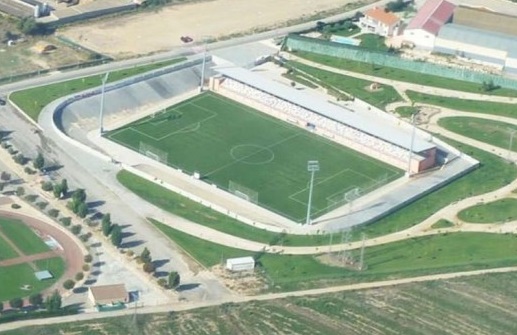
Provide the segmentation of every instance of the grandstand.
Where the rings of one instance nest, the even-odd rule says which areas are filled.
[[[411,158],[410,173],[418,173],[435,166],[437,149],[435,144],[430,141],[413,135],[410,128],[405,125],[395,124],[387,119],[380,120],[374,116],[352,111],[333,104],[317,96],[302,92],[282,84],[271,81],[243,68],[220,68],[215,70],[222,76],[210,78],[210,88],[231,99],[244,100],[248,104],[268,114],[307,129],[341,144],[407,171],[409,159]]]

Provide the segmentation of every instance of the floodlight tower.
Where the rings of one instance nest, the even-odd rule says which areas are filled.
[[[205,77],[206,59],[207,53],[207,43],[209,39],[209,36],[204,36],[203,39],[204,50],[203,51],[203,59],[202,66],[200,83],[199,92],[201,93],[203,90],[204,83]]]
[[[105,92],[105,88],[110,72],[107,72],[104,77],[102,77],[101,101],[100,104],[100,113],[99,117],[100,127],[100,135],[102,136],[104,130],[103,127],[103,122],[104,104]]]
[[[307,165],[307,169],[311,174],[310,184],[309,189],[309,195],[307,213],[306,223],[308,226],[311,222],[310,216],[311,210],[312,196],[313,186],[314,176],[315,172],[319,171],[320,167],[319,165],[319,161],[315,160],[309,160]]]
[[[510,156],[512,148],[513,142],[513,138],[515,134],[517,131],[517,129],[513,129],[509,128],[510,135],[509,148],[508,146],[507,160],[510,161]]]
[[[409,154],[407,172],[407,176],[410,177],[411,175],[411,162],[413,153],[413,149],[416,132],[416,118],[417,114],[421,111],[418,110],[413,113],[411,118],[412,128],[413,126],[412,131],[410,147]]]

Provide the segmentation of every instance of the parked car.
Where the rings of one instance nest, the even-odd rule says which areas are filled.
[[[181,35],[180,40],[185,43],[189,43],[193,41],[193,38],[192,38],[188,36],[182,36]]]
[[[6,105],[6,101],[2,98],[0,98],[0,106],[2,106]]]

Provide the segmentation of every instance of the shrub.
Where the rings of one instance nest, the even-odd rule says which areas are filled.
[[[36,173],[36,171],[27,166],[24,168],[24,172],[30,175],[32,175]]]
[[[76,235],[80,234],[82,227],[81,225],[75,225],[71,227],[71,232],[75,235]]]
[[[52,218],[57,218],[59,214],[59,210],[58,210],[54,208],[50,209],[48,212],[49,216],[54,217]]]
[[[66,280],[63,284],[63,287],[68,290],[72,289],[75,285],[75,284],[74,280],[70,279]]]
[[[85,264],[82,266],[82,269],[84,272],[88,272],[90,270],[90,266],[89,264]]]
[[[17,152],[17,150],[16,150],[11,146],[10,145],[7,149],[8,153],[12,155],[15,155]]]
[[[93,259],[92,255],[88,254],[89,255],[85,255],[84,258],[84,262],[89,263],[91,263]]]
[[[47,182],[43,182],[42,185],[42,189],[47,192],[53,191],[53,186],[52,182],[48,181]]]
[[[39,202],[37,202],[36,205],[39,209],[43,210],[47,207],[48,203],[49,202],[43,201]]]
[[[82,280],[84,277],[84,276],[83,272],[78,272],[75,276],[75,280],[78,281]]]
[[[4,141],[2,141],[0,145],[2,148],[6,149],[10,147],[9,143]]]
[[[24,302],[23,299],[19,298],[14,298],[10,300],[9,299],[9,304],[12,308],[16,308],[17,309],[22,308],[24,306]]]
[[[64,217],[59,220],[63,225],[67,227],[71,225],[71,218],[69,217]]]
[[[98,221],[93,220],[89,218],[88,218],[84,220],[84,222],[87,226],[91,227],[95,227],[99,224]]]
[[[11,179],[11,175],[8,173],[4,171],[2,171],[0,175],[0,179],[3,181],[9,181]]]
[[[16,190],[16,195],[20,197],[24,195],[25,193],[25,189],[21,186],[19,186]]]
[[[33,203],[38,197],[37,195],[31,194],[29,195],[27,195],[23,198],[29,202]]]
[[[144,272],[149,273],[151,273],[155,271],[155,265],[151,262],[146,262],[148,263],[144,263],[143,268]]]
[[[88,241],[92,234],[89,231],[88,233],[81,235],[80,238],[81,241],[86,242]]]
[[[159,280],[157,281],[160,286],[164,288],[167,288],[167,280],[163,278],[159,278],[161,279],[157,279]]]
[[[26,163],[26,159],[23,154],[19,153],[20,154],[16,154],[13,158],[16,163],[20,165],[24,165]]]
[[[133,257],[134,255],[134,251],[130,250],[129,249],[126,253],[127,256],[129,257]]]
[[[12,205],[11,203],[11,208],[16,209],[18,209],[22,207],[18,204],[14,203]]]

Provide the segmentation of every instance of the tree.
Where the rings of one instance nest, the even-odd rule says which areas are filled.
[[[122,240],[122,229],[119,225],[115,224],[114,224],[111,231],[111,241],[114,246],[118,248],[121,244]]]
[[[93,259],[92,255],[88,254],[89,255],[85,255],[84,258],[84,262],[89,263],[91,263]]]
[[[82,203],[86,201],[86,193],[84,189],[77,189],[73,194],[72,199],[76,204]]]
[[[72,289],[75,285],[75,284],[74,280],[70,279],[66,280],[63,284],[63,287],[68,290]]]
[[[43,24],[36,22],[34,17],[30,16],[29,17],[25,17],[21,19],[18,23],[18,29],[23,33],[28,35],[32,35],[43,34],[46,32],[45,26]]]
[[[180,283],[180,276],[178,272],[174,271],[173,271],[169,273],[168,278],[168,287],[172,289],[174,289],[178,287]]]
[[[33,294],[29,297],[29,301],[31,305],[35,306],[39,306],[43,304],[43,298],[41,294],[39,293],[35,293],[37,294]]]
[[[152,258],[150,252],[147,247],[145,247],[140,256],[140,260],[141,259],[143,263],[147,263],[152,262]]]
[[[55,184],[53,187],[53,193],[55,198],[61,198],[63,194],[62,185],[63,184]]]
[[[404,10],[405,8],[409,3],[407,3],[403,0],[395,0],[397,1],[392,1],[386,4],[386,6],[385,10],[388,12],[399,12]]]
[[[108,213],[104,215],[102,219],[102,231],[105,236],[109,236],[109,235],[111,232],[113,227],[112,226],[111,218],[109,213]]]
[[[0,313],[3,311],[4,307],[4,306],[3,302],[0,302]]]
[[[25,189],[21,186],[19,186],[16,190],[16,195],[19,197],[23,196],[25,193]]]
[[[45,306],[47,310],[52,312],[57,311],[61,308],[62,303],[62,299],[61,296],[57,290],[55,290],[50,297],[48,295],[45,301]]]
[[[151,273],[155,271],[155,267],[154,263],[150,262],[146,262],[148,263],[144,263],[143,268],[144,272],[149,273]]]
[[[69,188],[68,189],[67,179],[62,179],[61,183],[61,187],[62,195],[65,196],[67,195]]]
[[[33,163],[33,167],[38,170],[39,170],[43,169],[45,162],[44,158],[42,154],[43,153],[38,153],[38,154],[34,160]]]
[[[79,204],[77,208],[77,215],[81,218],[85,218],[87,216],[88,212],[88,206],[83,202]]]
[[[23,307],[24,303],[23,299],[19,298],[14,298],[10,300],[9,301],[9,305],[13,308],[19,309]]]
[[[75,280],[78,281],[82,280],[84,277],[84,273],[82,272],[78,272],[75,276]]]

